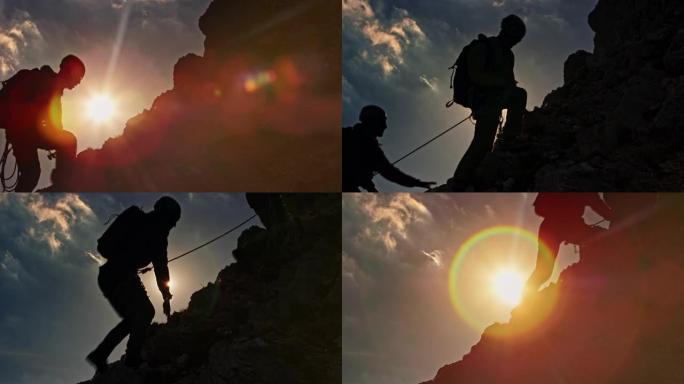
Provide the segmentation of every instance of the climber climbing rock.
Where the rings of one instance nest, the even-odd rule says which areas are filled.
[[[360,122],[350,128],[343,128],[342,176],[344,192],[359,192],[361,188],[369,192],[378,192],[372,180],[376,172],[388,180],[406,187],[419,187],[428,189],[437,183],[422,181],[399,170],[389,161],[382,150],[378,141],[378,137],[382,137],[387,127],[387,117],[385,111],[377,106],[369,105],[362,108],[359,118]]]
[[[474,171],[492,149],[496,137],[498,148],[511,147],[521,133],[523,115],[526,109],[527,95],[525,90],[517,86],[514,73],[514,55],[511,49],[523,39],[526,33],[526,25],[517,15],[510,15],[502,20],[500,33],[494,37],[480,36],[465,48],[454,65],[453,87],[454,91],[454,101],[449,104],[457,103],[471,109],[474,117],[477,121],[473,140],[460,162],[453,176],[448,182],[450,191],[463,191],[473,184]],[[497,139],[497,128],[503,108],[508,110],[505,124]]]
[[[152,262],[158,287],[164,300],[163,309],[166,316],[170,317],[170,301],[172,297],[169,287],[169,275],[167,253],[168,236],[171,229],[175,227],[181,215],[181,208],[177,201],[165,195],[155,203],[153,211],[146,213],[134,206],[128,208],[117,217],[98,241],[98,252],[108,261],[99,269],[98,284],[103,293],[122,320],[106,336],[96,349],[87,356],[86,360],[96,368],[96,376],[107,369],[107,358],[118,344],[130,333],[124,364],[132,368],[138,368],[143,362],[140,353],[150,324],[154,316],[154,308],[148,297],[137,271]]]
[[[28,70],[22,70],[4,83],[0,96],[0,109],[1,127],[5,128],[7,142],[12,148],[18,168],[18,177],[15,192],[33,192],[39,180],[41,171],[37,150],[42,149],[55,151],[56,166],[52,174],[52,185],[64,184],[68,181],[76,158],[77,140],[74,134],[63,129],[61,98],[66,89],[72,90],[82,81],[86,70],[84,63],[75,55],[68,55],[61,61],[59,73],[55,73],[49,66]],[[3,162],[7,158],[3,155]]]
[[[604,232],[605,230],[596,226],[587,225],[583,218],[585,208],[589,207],[608,221],[612,220],[614,211],[603,201],[598,193],[539,193],[534,203],[535,213],[543,218],[539,231],[539,247],[535,269],[526,283],[525,293],[528,294],[537,291],[551,276],[560,245],[564,242],[580,246]],[[545,245],[548,252],[543,249]]]

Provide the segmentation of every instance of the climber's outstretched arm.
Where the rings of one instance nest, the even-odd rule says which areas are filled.
[[[613,212],[611,208],[607,204],[600,196],[598,193],[592,193],[589,201],[588,206],[605,219],[611,221],[613,217]]]

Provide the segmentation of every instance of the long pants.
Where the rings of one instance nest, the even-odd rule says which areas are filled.
[[[117,276],[118,272],[105,264],[100,270],[98,277],[98,284],[103,293],[122,320],[109,332],[94,352],[97,356],[106,359],[114,349],[126,336],[130,335],[127,345],[126,357],[135,360],[140,358],[140,354],[146,337],[147,332],[155,313],[154,308],[148,297],[144,287],[137,274],[132,274],[125,276]]]
[[[64,130],[56,130],[47,135],[42,135],[37,138],[21,138],[10,140],[13,147],[13,152],[17,162],[18,170],[18,183],[16,189],[17,192],[32,192],[37,185],[40,178],[41,170],[38,154],[38,149],[52,150],[56,150],[56,167],[53,176],[53,183],[61,181],[72,168],[75,161],[77,148],[77,138],[71,133]]]
[[[478,98],[476,104],[482,106],[473,110],[474,116],[477,120],[473,140],[458,165],[453,177],[455,183],[467,185],[472,183],[475,171],[486,156],[492,150],[502,109],[507,109],[507,119],[502,133],[503,139],[515,139],[520,135],[522,127],[522,121],[527,101],[527,93],[524,89],[518,87],[496,94],[487,93]]]
[[[535,269],[529,278],[526,284],[526,290],[532,292],[536,291],[551,277],[560,246],[564,242],[580,245],[600,234],[604,232],[603,229],[586,225],[581,218],[574,220],[559,220],[553,221],[548,219],[544,219],[539,228],[539,242],[538,251]],[[547,253],[542,245],[546,246]]]

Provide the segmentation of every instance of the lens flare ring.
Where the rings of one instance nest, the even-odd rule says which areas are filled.
[[[552,259],[553,255],[547,245],[542,242],[534,233],[520,227],[503,225],[505,226],[499,226],[489,227],[473,234],[460,246],[450,265],[448,281],[449,293],[452,306],[459,317],[475,330],[480,331],[489,324],[484,324],[471,314],[471,309],[469,309],[463,299],[462,294],[457,287],[463,262],[474,248],[483,242],[491,239],[495,237],[506,236],[516,237],[532,244],[536,245],[544,257]],[[543,313],[540,313],[539,320],[548,314],[548,310]]]

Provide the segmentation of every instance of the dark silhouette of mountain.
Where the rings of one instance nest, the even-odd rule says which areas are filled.
[[[559,281],[534,294],[513,311],[508,324],[494,324],[485,330],[480,340],[462,360],[442,367],[434,379],[423,384],[514,383],[676,383],[684,381],[684,368],[681,363],[684,358],[684,337],[680,329],[684,321],[684,223],[681,218],[684,213],[684,194],[662,194],[654,206],[654,194],[607,194],[617,217],[605,235],[580,247],[580,261],[562,272]]]
[[[335,383],[341,376],[341,271],[339,265],[341,245],[341,208],[339,196],[319,194],[267,195],[248,195],[248,201],[266,228],[253,226],[242,233],[233,252],[236,262],[223,269],[214,282],[194,293],[186,310],[173,314],[167,324],[153,324],[142,354],[150,363],[135,372],[119,362],[112,363],[104,375],[83,383],[98,384],[129,383],[133,384],[230,383]]]
[[[496,149],[488,155],[477,171],[475,189],[485,191],[680,191],[684,185],[684,130],[684,114],[681,107],[684,103],[684,2],[676,0],[642,1],[638,0],[600,0],[587,21],[595,33],[595,52],[577,51],[565,61],[564,85],[547,95],[542,106],[527,114],[524,123],[524,134],[528,137],[519,148]]]
[[[341,8],[338,2],[313,0],[282,1],[278,0],[256,0],[245,2],[214,0],[200,21],[200,28],[206,36],[204,56],[190,54],[180,59],[174,68],[174,88],[157,97],[150,109],[129,120],[122,134],[107,141],[102,148],[83,151],[78,155],[75,180],[67,185],[58,185],[53,190],[82,191],[255,191],[340,191],[340,157],[341,140],[339,130],[341,79]]]

